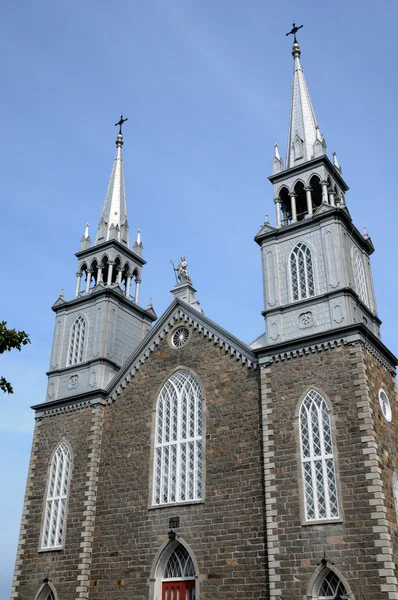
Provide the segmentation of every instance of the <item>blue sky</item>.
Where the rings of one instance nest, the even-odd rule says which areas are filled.
[[[329,156],[336,149],[348,185],[347,204],[358,229],[366,225],[377,250],[372,260],[379,315],[383,321],[383,342],[398,354],[395,312],[397,292],[395,244],[398,212],[396,181],[396,28],[398,4],[390,1],[332,2],[266,2],[259,0],[159,0],[106,2],[102,0],[58,2],[43,1],[36,3],[8,3],[3,8],[0,29],[2,64],[2,108],[0,157],[3,196],[1,320],[30,333],[33,345],[1,358],[0,372],[14,383],[15,395],[0,397],[0,474],[4,492],[0,497],[0,599],[9,596],[33,427],[33,413],[28,407],[44,400],[54,320],[50,307],[64,287],[67,299],[73,295],[77,262],[75,256],[87,220],[95,234],[114,156],[115,126],[121,112],[130,119],[125,126],[124,158],[130,231],[141,228],[147,264],[144,269],[141,301],[145,306],[150,296],[159,315],[167,308],[174,277],[169,261],[185,253],[194,284],[206,315],[248,343],[263,331],[260,250],[253,240],[267,212],[275,222],[270,176],[273,142],[285,153],[292,75],[291,38],[284,37],[294,20],[305,25],[299,36],[303,66],[318,121],[327,141]]]

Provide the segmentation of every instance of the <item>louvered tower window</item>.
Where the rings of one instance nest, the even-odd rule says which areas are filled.
[[[291,278],[292,296],[294,301],[301,300],[315,295],[315,290],[313,266],[312,258],[310,249],[306,244],[299,242],[293,249],[290,255],[290,272]]]
[[[339,596],[343,598],[347,598],[347,593],[345,588],[343,584],[339,578],[337,574],[330,570],[329,570],[322,583],[317,597],[321,600],[333,599]]]
[[[361,300],[369,307],[369,301],[366,281],[365,272],[362,260],[361,254],[358,249],[359,248],[354,247],[353,255],[355,278],[356,286],[356,290]]]
[[[65,524],[66,512],[66,505],[69,486],[71,458],[70,450],[64,441],[58,447],[53,457],[51,468],[46,502],[44,528],[42,539],[42,549],[48,549],[62,547]]]
[[[305,512],[307,521],[337,518],[339,514],[336,479],[332,443],[331,423],[328,409],[324,398],[314,390],[310,390],[302,402],[300,410],[300,430],[302,467],[305,501]]]
[[[82,363],[84,358],[84,352],[86,333],[86,322],[83,316],[79,315],[74,322],[71,329],[69,346],[67,362],[67,366],[70,366]]]
[[[184,370],[177,370],[164,385],[157,400],[155,442],[153,504],[158,505],[179,502],[187,502],[202,499],[202,407],[203,401],[201,388],[199,383],[192,374]]]
[[[395,504],[396,514],[397,524],[398,522],[398,477],[396,473],[394,473],[393,482],[393,492]]]

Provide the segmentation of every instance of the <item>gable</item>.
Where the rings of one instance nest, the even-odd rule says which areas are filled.
[[[192,309],[189,305],[176,299],[143,341],[112,382],[108,390],[111,400],[115,400],[128,385],[147,360],[154,355],[162,341],[169,338],[170,333],[174,330],[177,324],[183,325],[191,332],[195,332],[203,337],[210,344],[217,347],[231,358],[247,368],[252,369],[257,367],[257,359],[249,347],[213,322],[205,316]]]

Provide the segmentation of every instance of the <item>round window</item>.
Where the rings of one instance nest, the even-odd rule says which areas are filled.
[[[388,396],[386,392],[382,389],[380,389],[379,392],[379,400],[381,409],[383,414],[385,418],[388,422],[391,422],[392,418],[392,413],[390,401]]]
[[[172,334],[171,339],[172,345],[176,348],[180,348],[185,345],[189,337],[189,331],[187,327],[181,326],[176,329]]]

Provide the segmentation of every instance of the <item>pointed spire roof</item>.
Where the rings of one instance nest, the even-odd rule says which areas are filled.
[[[288,169],[307,161],[314,157],[325,153],[326,145],[323,137],[320,133],[304,75],[301,65],[300,58],[301,53],[299,45],[295,38],[292,50],[292,54],[294,58],[294,69],[290,117],[288,140],[286,163],[286,168]]]
[[[122,155],[123,137],[120,126],[120,130],[116,140],[116,154],[103,207],[99,224],[94,244],[95,245],[114,239],[124,244],[129,248],[129,241],[127,215],[127,209],[125,187],[123,161]]]

